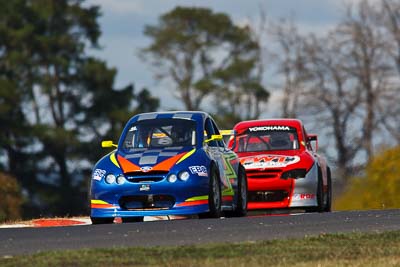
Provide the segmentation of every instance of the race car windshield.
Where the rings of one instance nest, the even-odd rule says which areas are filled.
[[[295,128],[284,126],[286,127],[256,127],[250,128],[243,134],[237,135],[235,138],[234,146],[233,148],[235,152],[258,152],[262,151],[285,150],[295,150],[299,148],[298,141],[297,133]]]
[[[139,148],[160,148],[167,147],[190,146],[196,145],[196,124],[194,120],[180,119],[150,119],[148,120],[138,121],[130,126],[126,135],[125,136],[122,149],[127,150]]]

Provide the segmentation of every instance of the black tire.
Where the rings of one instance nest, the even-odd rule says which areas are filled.
[[[305,210],[308,212],[323,212],[324,210],[324,196],[323,189],[322,174],[321,170],[318,166],[318,179],[316,196],[317,200],[317,206],[315,207],[309,208]]]
[[[326,195],[326,204],[324,208],[324,212],[331,212],[332,210],[332,187],[331,172],[329,166],[327,169],[327,179],[328,191]]]
[[[129,223],[142,222],[144,221],[144,217],[142,216],[136,216],[134,217],[121,217],[122,222],[125,223]]]
[[[247,202],[248,204],[247,195],[248,188],[247,185],[247,179],[245,170],[243,166],[239,164],[238,177],[238,190],[237,194],[238,194],[236,206],[235,210],[232,212],[232,216],[237,217],[242,217],[247,215]]]
[[[212,165],[210,169],[209,190],[208,200],[209,208],[209,212],[204,214],[199,214],[199,218],[217,218],[221,217],[222,213],[222,207],[221,209],[222,201],[221,190],[219,173],[218,172],[215,165]]]
[[[92,222],[92,224],[112,224],[114,220],[114,218],[112,217],[90,217],[90,218]]]

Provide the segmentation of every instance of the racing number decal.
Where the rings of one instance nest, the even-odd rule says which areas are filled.
[[[280,167],[285,167],[292,164],[296,163],[300,161],[300,157],[298,156],[273,155],[258,155],[256,156],[251,156],[244,158],[241,159],[242,163],[246,169],[272,168]]]

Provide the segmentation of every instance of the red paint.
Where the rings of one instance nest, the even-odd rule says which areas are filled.
[[[248,210],[259,209],[268,209],[285,208],[290,207],[296,183],[296,179],[281,179],[282,172],[298,169],[303,169],[310,170],[316,160],[312,155],[317,155],[312,149],[309,144],[310,136],[316,139],[316,135],[309,135],[303,131],[304,127],[301,121],[296,119],[269,119],[267,120],[261,120],[243,121],[238,123],[234,126],[235,138],[230,138],[228,147],[232,148],[236,136],[255,131],[263,131],[262,127],[286,127],[295,128],[298,139],[298,144],[297,149],[277,150],[271,150],[243,152],[239,152],[239,146],[237,145],[233,149],[238,155],[242,164],[246,169],[249,191],[267,191],[284,190],[288,192],[288,198],[274,202],[248,202]],[[326,161],[318,154],[317,158],[322,170],[323,182],[323,186],[325,193],[327,191],[326,166]],[[301,196],[301,199],[312,199],[316,196],[312,194]],[[291,140],[294,141],[294,136],[290,136]],[[259,130],[254,130],[250,128],[259,128]],[[250,137],[249,143],[253,140]],[[275,167],[272,163],[276,163]]]
[[[222,199],[222,201],[233,201],[233,196],[223,196]]]
[[[188,201],[180,203],[175,205],[176,207],[191,206],[199,205],[208,204],[208,200],[198,200],[196,201]]]
[[[115,206],[111,204],[91,204],[91,208],[104,209],[111,208],[115,208]]]
[[[33,220],[32,222],[35,228],[36,227],[49,227],[64,226],[79,225],[84,224],[86,223],[81,221],[70,219],[66,219],[61,218],[57,219],[41,219]]]

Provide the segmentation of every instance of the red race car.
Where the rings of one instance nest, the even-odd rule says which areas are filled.
[[[317,135],[307,133],[301,121],[296,119],[273,119],[269,120],[260,120],[244,121],[236,124],[227,145],[236,152],[245,168],[248,179],[248,210],[293,208],[304,209],[307,211],[326,212],[331,211],[332,191],[331,172],[324,157],[317,153],[318,146]]]

